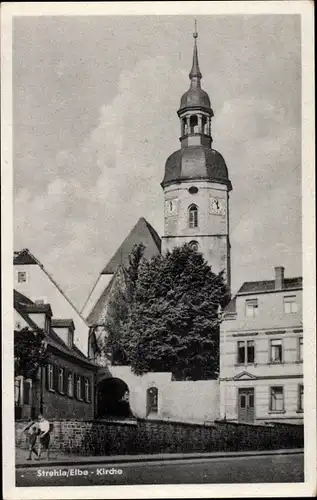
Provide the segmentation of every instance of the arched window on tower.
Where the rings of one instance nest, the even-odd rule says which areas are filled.
[[[207,135],[208,135],[208,125],[206,116],[203,116],[202,119],[202,129],[204,134]]]
[[[198,227],[198,207],[194,204],[193,204],[189,207],[188,212],[188,223],[190,228],[193,228]]]
[[[187,128],[187,123],[186,118],[183,118],[181,121],[181,134],[182,136],[188,133]]]
[[[196,115],[192,115],[190,118],[190,133],[197,133],[199,132],[198,127],[198,117]]]

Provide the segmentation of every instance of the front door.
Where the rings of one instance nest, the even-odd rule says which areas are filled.
[[[238,420],[242,422],[254,422],[254,388],[244,388],[239,390],[238,399]]]

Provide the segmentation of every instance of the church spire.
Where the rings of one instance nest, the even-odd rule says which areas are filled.
[[[191,86],[200,87],[200,80],[202,77],[199,66],[198,57],[197,40],[198,36],[197,27],[197,22],[195,19],[195,30],[193,34],[194,42],[193,59],[192,68],[189,74],[189,77],[191,81]]]

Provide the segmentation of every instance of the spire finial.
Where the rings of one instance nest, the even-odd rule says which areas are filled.
[[[195,30],[193,34],[194,42],[193,62],[191,71],[189,75],[190,81],[191,79],[193,84],[193,79],[194,77],[198,79],[198,81],[196,81],[196,85],[200,85],[199,81],[202,77],[202,75],[199,68],[198,58],[197,41],[198,36],[197,27],[197,20],[195,20],[195,22],[194,26]]]
[[[195,32],[194,30],[193,36],[195,40],[195,42],[198,37],[197,26],[197,22],[196,18],[194,22],[195,28]]]

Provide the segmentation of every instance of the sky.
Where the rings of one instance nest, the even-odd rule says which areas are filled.
[[[179,147],[180,126],[177,114],[181,96],[189,87],[188,75],[192,62],[194,16],[94,16],[16,17],[13,29],[13,133],[14,185],[14,250],[28,248],[53,276],[80,310],[99,274],[138,219],[143,216],[163,235],[163,192],[161,186],[166,158]],[[300,17],[295,15],[214,15],[197,17],[199,62],[203,76],[202,88],[208,92],[215,115],[212,121],[213,147],[225,157],[233,190],[230,194],[230,223],[232,291],[236,291],[244,281],[274,278],[274,266],[284,265],[286,277],[301,275],[301,62]]]

